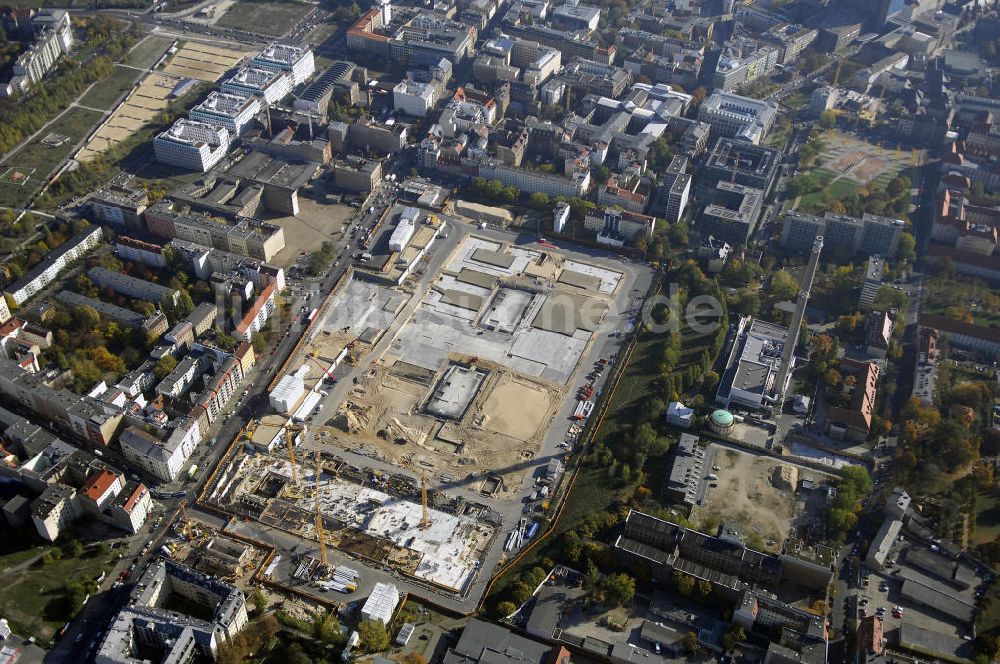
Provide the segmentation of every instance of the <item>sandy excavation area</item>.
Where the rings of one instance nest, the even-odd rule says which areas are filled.
[[[734,522],[742,527],[747,545],[769,551],[777,551],[792,528],[795,498],[792,491],[775,487],[771,480],[774,467],[781,465],[775,458],[756,456],[733,450],[719,448],[715,456],[715,463],[720,469],[711,471],[719,478],[707,490],[703,505],[694,507],[691,514],[691,522],[699,529],[713,534],[721,522]]]
[[[539,451],[543,434],[563,393],[559,386],[517,374],[496,365],[490,366],[489,373],[462,418],[458,420],[441,419],[427,414],[421,409],[439,375],[401,362],[393,367],[373,367],[363,382],[352,389],[334,417],[319,429],[331,433],[331,442],[347,450],[363,454],[400,467],[427,471],[443,482],[469,480],[468,488],[478,488],[487,477],[502,477],[502,486],[494,496],[501,499],[515,497],[523,479],[523,469]]]

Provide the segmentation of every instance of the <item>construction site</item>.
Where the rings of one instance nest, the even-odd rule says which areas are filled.
[[[593,351],[610,312],[622,310],[616,299],[624,292],[625,272],[542,251],[472,235],[448,243],[416,288],[390,287],[358,279],[347,279],[316,314],[313,326],[269,392],[272,413],[249,425],[231,462],[222,466],[200,502],[254,523],[323,545],[309,580],[328,578],[331,551],[412,582],[459,597],[466,594],[507,527],[528,528],[517,500],[530,494],[549,496],[560,476],[562,456],[574,422],[556,416],[562,411],[572,414],[578,397],[572,382],[585,355]]]

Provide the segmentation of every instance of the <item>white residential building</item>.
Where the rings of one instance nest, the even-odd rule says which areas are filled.
[[[434,106],[437,100],[437,88],[430,83],[418,82],[411,79],[405,79],[393,88],[393,97],[394,109],[413,117],[425,117]]]
[[[261,110],[258,98],[251,96],[212,91],[205,100],[190,111],[189,117],[193,120],[213,125],[223,126],[235,137],[243,134],[249,124]]]
[[[255,67],[278,72],[289,72],[293,80],[293,85],[298,85],[306,81],[315,71],[315,65],[312,51],[306,48],[274,42],[263,49],[260,54],[253,59],[251,64]]]
[[[100,226],[90,226],[50,252],[44,259],[16,282],[6,287],[5,294],[10,296],[15,305],[19,306],[55,279],[68,265],[99,245],[103,236]]]
[[[238,339],[249,342],[254,334],[262,328],[275,309],[275,296],[276,290],[273,285],[268,285],[260,294],[249,311],[236,327],[235,334]]]
[[[278,71],[245,65],[220,85],[220,89],[224,92],[233,94],[259,97],[263,98],[265,104],[272,105],[278,102],[291,93],[294,87],[292,74],[286,71]]]
[[[196,418],[184,418],[164,441],[136,427],[126,428],[120,436],[119,440],[123,455],[130,463],[164,482],[172,481],[178,477],[184,464],[196,448],[201,437],[200,426]]]
[[[186,119],[178,119],[171,128],[154,138],[154,151],[158,162],[202,172],[210,171],[226,154],[230,144],[230,133],[225,127]]]

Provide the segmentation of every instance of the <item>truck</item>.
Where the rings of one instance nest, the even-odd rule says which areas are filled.
[[[532,522],[528,528],[525,534],[525,539],[528,540],[532,539],[538,532],[539,528],[538,522]]]
[[[192,465],[187,474],[188,480],[194,480],[197,474],[199,468],[198,464]]]
[[[312,322],[317,314],[318,310],[317,308],[313,308],[309,314],[307,318],[307,322]]]
[[[171,558],[172,557],[172,553],[170,549],[165,545],[161,546],[159,551],[163,556],[167,558]]]

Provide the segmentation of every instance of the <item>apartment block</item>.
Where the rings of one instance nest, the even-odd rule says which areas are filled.
[[[671,223],[677,223],[681,219],[688,204],[691,188],[692,176],[687,173],[688,158],[679,155],[673,157],[662,178],[662,191],[665,196],[665,219]]]
[[[164,255],[162,246],[122,235],[115,242],[115,254],[124,261],[143,264],[148,266],[162,268],[166,266],[166,259]]]
[[[393,89],[393,99],[394,109],[412,117],[425,117],[434,107],[438,99],[439,88],[431,83],[418,82],[408,78],[398,83]]]
[[[35,33],[32,43],[28,47],[13,63],[11,79],[0,87],[0,96],[9,96],[25,93],[38,84],[64,54],[68,54],[73,44],[73,36],[69,13],[64,10],[46,9],[38,12],[31,18],[31,25]]]
[[[100,227],[88,225],[85,229],[73,236],[60,246],[55,248],[21,278],[5,288],[4,293],[9,296],[15,305],[19,306],[55,279],[69,264],[78,259],[100,244],[103,235]]]
[[[88,297],[71,291],[63,290],[56,295],[56,300],[71,308],[83,306],[89,306],[96,310],[101,317],[109,319],[126,326],[141,330],[152,338],[156,338],[166,332],[169,324],[165,315],[161,311],[149,316],[93,298]]]
[[[55,541],[72,522],[84,517],[94,518],[131,533],[139,532],[152,505],[148,489],[142,484],[126,480],[123,473],[92,454],[67,443],[26,419],[0,407],[0,430],[3,439],[0,443],[0,454],[6,462],[0,466],[0,476],[18,480],[34,497],[31,501],[31,520],[40,536],[47,541]]]
[[[252,335],[261,330],[275,309],[275,295],[276,291],[273,286],[267,286],[259,295],[250,309],[236,325],[235,336],[243,341],[251,341]]]
[[[91,397],[78,395],[65,389],[51,387],[49,383],[54,376],[49,373],[30,373],[23,370],[15,361],[0,357],[0,395],[66,432],[98,445],[105,446],[111,442],[122,420],[122,414],[113,409],[106,409],[100,401]]]
[[[177,304],[181,293],[177,290],[97,266],[87,271],[88,278],[97,286],[131,298],[151,302],[158,305],[162,303]]]
[[[129,463],[164,482],[169,482],[177,479],[185,462],[191,457],[201,439],[202,434],[198,420],[189,418],[183,418],[169,432],[166,437],[162,439],[138,427],[127,427],[119,437],[122,454]]]
[[[270,261],[284,246],[283,230],[280,226],[251,219],[242,219],[234,223],[204,214],[197,214],[167,201],[162,201],[146,210],[146,221],[149,232],[166,238],[183,240],[264,261]]]
[[[157,559],[143,572],[129,598],[127,606],[119,612],[99,643],[95,660],[99,664],[126,664],[148,658],[148,652],[162,653],[160,661],[183,663],[194,661],[213,661],[220,645],[236,636],[249,623],[245,594],[233,585],[168,559]]]
[[[201,172],[205,172],[212,168],[224,158],[230,146],[230,133],[225,127],[181,118],[172,127],[154,138],[154,150],[157,160],[162,163]]]

